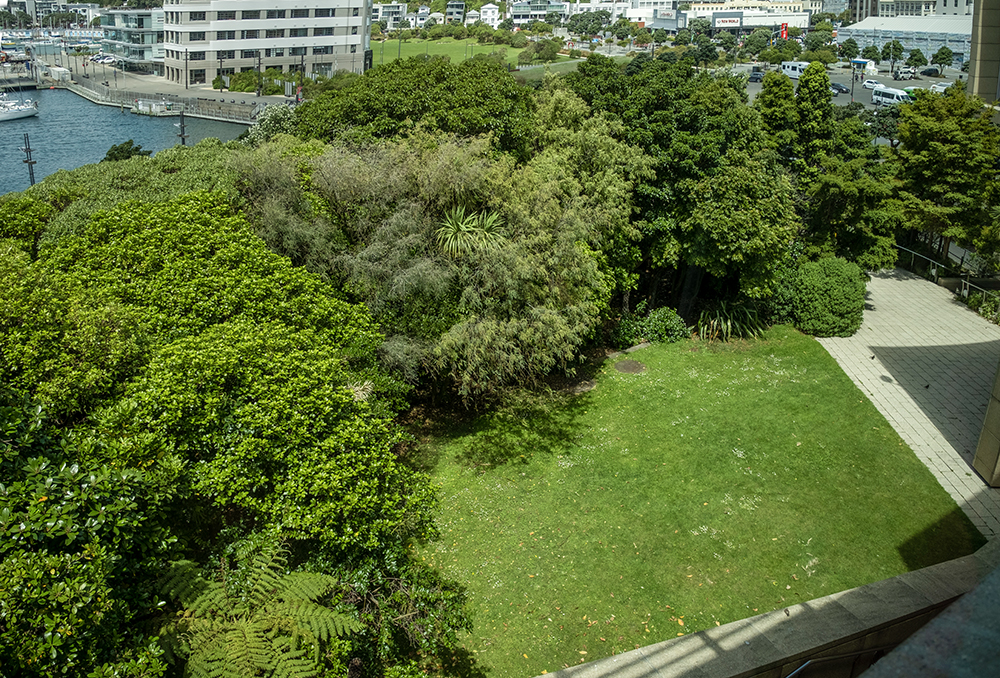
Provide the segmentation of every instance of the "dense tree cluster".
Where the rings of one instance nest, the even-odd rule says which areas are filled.
[[[918,228],[990,251],[1000,240],[992,226],[999,138],[981,104],[958,86],[874,117],[857,106],[833,107],[825,67],[815,61],[796,83],[769,72],[753,105],[748,105],[744,76],[696,69],[716,47],[693,21],[695,49],[636,58],[625,66],[598,54],[535,90],[519,85],[496,60],[411,59],[382,66],[328,88],[295,110],[271,108],[240,142],[208,141],[147,156],[128,142],[112,149],[103,163],[52,175],[29,191],[0,198],[0,529],[0,607],[0,665],[19,675],[158,676],[179,668],[215,675],[450,675],[474,671],[459,638],[471,629],[461,588],[413,558],[413,546],[435,539],[436,491],[410,453],[414,444],[396,418],[416,402],[481,408],[576,369],[588,349],[638,338],[676,338],[698,323],[711,336],[729,314],[793,323],[815,333],[850,333],[860,321],[861,272],[894,265],[896,238]],[[610,18],[594,15],[571,29],[589,33]],[[877,147],[874,133],[893,141]]]

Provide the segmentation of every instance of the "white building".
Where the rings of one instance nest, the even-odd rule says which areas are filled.
[[[372,12],[370,0],[216,0],[164,0],[165,76],[172,81],[188,85],[210,83],[216,76],[251,70],[274,68],[284,71],[304,69],[306,73],[329,74],[337,70],[361,72],[371,67],[370,33]]]
[[[483,23],[490,26],[491,28],[496,29],[501,21],[500,12],[499,8],[496,4],[490,3],[482,6],[479,11],[479,20]]]
[[[163,75],[164,62],[164,11],[158,7],[151,9],[106,9],[100,18],[104,34],[101,44],[102,52],[116,56],[125,62],[127,70],[135,70]]]
[[[372,22],[375,23],[384,20],[387,22],[387,30],[395,30],[400,22],[406,15],[408,11],[406,3],[396,3],[392,4],[372,4]]]
[[[947,46],[955,55],[954,62],[956,66],[969,59],[971,51],[972,23],[972,15],[946,16],[935,16],[881,17],[870,17],[861,22],[838,29],[836,39],[839,44],[852,37],[861,49],[867,46],[874,45],[881,49],[885,43],[897,40],[901,42],[907,55],[912,49],[920,49],[928,61],[940,47]]]

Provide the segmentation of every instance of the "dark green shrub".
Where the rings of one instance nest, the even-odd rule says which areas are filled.
[[[1000,306],[1000,299],[993,295],[987,295],[982,301],[978,309],[979,314],[993,322],[997,322],[997,316],[998,306]]]
[[[805,263],[800,266],[796,287],[796,326],[805,333],[820,337],[839,336],[851,336],[861,326],[866,288],[862,270],[855,264],[839,258],[825,258],[818,261]]]
[[[652,311],[642,323],[642,333],[649,342],[670,343],[689,338],[691,331],[674,309],[667,307],[661,307]]]

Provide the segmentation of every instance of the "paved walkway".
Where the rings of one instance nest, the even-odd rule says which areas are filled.
[[[1000,489],[989,488],[971,466],[1000,358],[1000,329],[955,300],[949,291],[901,269],[874,274],[869,284],[864,321],[860,329],[853,337],[818,339],[938,479],[980,531],[988,538],[1000,535]]]

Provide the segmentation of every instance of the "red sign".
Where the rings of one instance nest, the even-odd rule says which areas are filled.
[[[788,38],[788,25],[787,23],[783,23],[782,25],[781,23],[781,31],[780,35],[781,39],[787,40]]]

